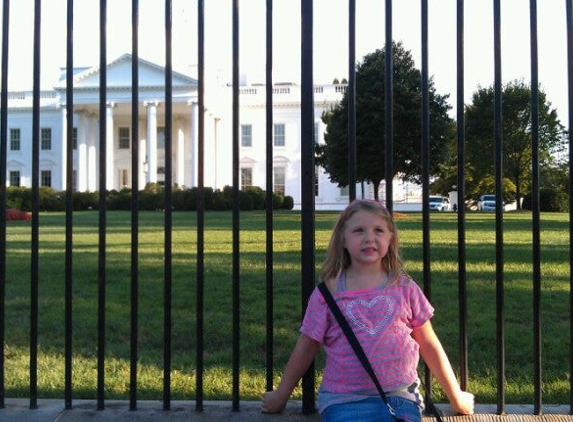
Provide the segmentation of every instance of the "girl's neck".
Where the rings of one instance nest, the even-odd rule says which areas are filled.
[[[350,266],[346,271],[346,288],[349,290],[358,290],[376,288],[384,284],[388,281],[388,274],[386,270],[381,267],[377,266],[377,268],[363,267],[358,268]]]

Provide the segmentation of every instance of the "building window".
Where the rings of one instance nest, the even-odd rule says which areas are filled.
[[[77,185],[77,178],[78,180],[77,170],[72,170],[72,191],[75,192],[78,190]]]
[[[51,128],[41,128],[41,150],[51,150],[52,142],[52,132]]]
[[[51,178],[51,171],[47,170],[42,170],[40,176],[40,186],[44,186],[51,187],[52,183]]]
[[[248,167],[245,167],[241,168],[241,188],[244,189],[253,186],[253,180],[252,175],[253,171],[252,168]]]
[[[284,147],[285,145],[285,125],[283,124],[275,124],[274,127],[274,146],[277,147]]]
[[[13,187],[19,187],[20,185],[20,172],[18,171],[10,171],[9,176],[9,185]]]
[[[129,149],[130,147],[130,128],[128,127],[120,127],[119,130],[119,149]]]
[[[21,139],[20,134],[20,130],[21,129],[18,128],[14,129],[10,129],[10,150],[15,151],[19,151],[20,149],[20,141]]]
[[[161,126],[157,128],[157,149],[164,149],[165,147],[165,127]]]
[[[121,169],[120,172],[120,186],[122,189],[130,187],[129,186],[129,171],[126,169]]]
[[[78,140],[78,131],[77,127],[73,127],[72,130],[72,148],[75,150],[77,150]]]
[[[248,124],[249,125],[241,125],[241,146],[244,147],[252,147],[252,125]]]
[[[286,167],[274,167],[273,172],[273,191],[275,194],[284,196],[285,194]]]
[[[349,187],[347,186],[340,188],[340,196],[345,197],[345,196],[349,196]]]

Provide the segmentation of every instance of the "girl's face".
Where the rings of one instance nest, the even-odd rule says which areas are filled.
[[[343,235],[344,245],[350,256],[352,265],[367,265],[379,263],[386,254],[392,239],[393,234],[389,230],[388,225],[385,219],[378,215],[369,211],[359,210],[352,215],[346,222]]]

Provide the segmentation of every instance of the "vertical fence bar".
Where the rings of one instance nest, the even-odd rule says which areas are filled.
[[[569,355],[570,373],[573,373],[573,322],[573,283],[573,147],[573,82],[573,0],[565,0],[566,4],[567,53],[567,67],[568,89],[568,130],[569,168],[569,243],[570,277],[569,318],[570,324],[569,343]],[[569,399],[570,414],[573,414],[573,377],[569,377],[569,386],[570,390]]]
[[[198,0],[198,110],[198,166],[197,170],[198,174],[198,185],[199,191],[197,213],[197,267],[196,274],[197,278],[196,297],[196,315],[197,319],[196,330],[197,351],[196,356],[196,411],[203,411],[203,369],[204,365],[203,358],[203,352],[204,344],[203,340],[204,318],[204,225],[205,215],[204,168],[204,109],[205,111],[204,92],[205,79],[204,76],[204,28],[205,21],[204,8],[204,0]]]
[[[386,0],[385,5],[385,91],[385,176],[386,206],[391,213],[393,210],[393,57],[392,0]]]
[[[171,392],[171,334],[172,316],[171,312],[172,298],[172,176],[172,123],[173,119],[172,112],[172,81],[173,77],[172,64],[172,0],[166,0],[165,5],[165,36],[166,58],[165,85],[165,179],[165,219],[164,236],[165,246],[164,257],[165,261],[164,266],[164,283],[165,288],[164,295],[164,390],[163,410],[170,410]]]
[[[502,197],[503,187],[502,166],[503,162],[502,131],[502,83],[501,60],[501,23],[500,0],[494,0],[494,126],[494,135],[495,149],[494,154],[496,190],[496,234],[496,310],[497,320],[496,324],[497,336],[497,372],[498,413],[502,414],[505,410],[505,362],[504,303],[503,253]]]
[[[459,348],[460,370],[460,385],[463,390],[467,390],[468,374],[467,316],[467,291],[466,286],[467,282],[466,271],[466,228],[465,221],[466,217],[465,196],[465,151],[464,84],[464,74],[465,70],[464,61],[464,0],[457,0],[457,26],[456,35],[457,51],[456,55],[457,65],[456,71],[457,95],[457,149],[458,153],[457,164],[457,200],[458,250],[458,279],[459,311]]]
[[[311,294],[315,286],[315,209],[314,182],[315,178],[314,155],[314,113],[313,60],[313,0],[301,0],[301,143],[301,175],[301,210],[302,264],[301,268],[302,282],[302,310],[304,315]],[[315,375],[313,362],[303,377],[302,381],[303,391],[303,414],[309,414],[315,412]]]
[[[356,0],[349,0],[349,47],[348,70],[349,68],[348,99],[348,165],[349,197],[350,202],[356,198],[356,176],[357,162],[356,139]]]
[[[429,114],[429,83],[428,48],[428,0],[421,0],[421,88],[422,92],[421,107],[421,141],[422,149],[421,153],[422,159],[422,193],[423,225],[423,245],[424,281],[429,280],[430,276],[429,267],[430,260],[429,239],[429,165],[430,161],[429,146],[430,125]],[[429,284],[426,289],[429,289]]]
[[[9,18],[9,12],[10,0],[4,0],[2,5],[3,9],[2,28],[2,48],[0,105],[0,408],[5,408],[5,334],[6,324],[5,320],[6,308],[6,214],[7,195],[6,193],[7,163],[7,146],[8,86]]]
[[[421,0],[421,88],[422,92],[421,109],[421,146],[422,168],[422,216],[423,228],[422,232],[423,254],[423,278],[424,292],[427,298],[431,301],[431,276],[430,227],[429,192],[430,181],[429,176],[430,155],[429,150],[430,123],[429,116],[429,80],[428,57],[428,0]],[[424,380],[425,390],[425,399],[427,404],[432,398],[432,376],[426,364],[425,366]],[[430,410],[429,406],[425,407]]]
[[[67,26],[66,71],[66,128],[67,132],[66,159],[66,227],[65,280],[65,394],[65,408],[69,410],[72,406],[72,362],[73,302],[73,193],[73,126],[74,107],[73,100],[73,18],[74,13],[73,0],[67,0]]]
[[[537,0],[530,0],[530,37],[531,59],[531,110],[532,150],[532,211],[533,287],[533,322],[534,326],[533,341],[534,385],[534,414],[541,415],[542,399],[541,383],[542,379],[542,354],[541,331],[541,284],[540,229],[539,172],[539,88],[538,65],[537,22]]]
[[[107,21],[107,0],[100,0],[100,63],[99,94],[100,98],[99,107],[99,144],[100,148],[99,159],[99,210],[98,261],[98,336],[97,377],[97,410],[103,410],[105,406],[105,312],[106,288],[106,225],[107,221],[106,208],[107,167],[106,162],[108,145],[107,134],[107,45],[106,33]]]
[[[30,344],[30,409],[37,409],[37,398],[38,382],[37,378],[38,348],[38,322],[39,248],[39,178],[40,126],[40,100],[41,24],[41,0],[35,0],[34,13],[34,41],[33,74],[33,95],[32,140],[33,144],[32,161],[32,216],[31,273]]]
[[[132,195],[131,200],[131,300],[130,327],[130,383],[129,406],[130,410],[137,410],[137,388],[138,348],[138,287],[139,249],[138,245],[139,233],[139,214],[138,210],[139,198],[139,157],[140,153],[139,144],[139,48],[138,40],[139,34],[139,0],[132,0],[132,94],[131,111],[132,143],[131,147],[132,155],[131,159],[132,173],[131,191]]]
[[[232,242],[233,246],[232,285],[233,313],[233,372],[232,405],[233,411],[238,411],[240,398],[239,392],[240,353],[240,305],[239,301],[240,293],[240,261],[239,257],[240,249],[240,240],[239,183],[239,157],[240,153],[239,148],[239,127],[240,123],[239,102],[239,0],[233,0],[233,8],[232,12],[233,28],[232,59],[233,63],[232,124],[232,136],[233,200],[232,213],[233,237]]]
[[[270,392],[273,388],[273,377],[274,367],[273,363],[274,339],[274,323],[273,318],[274,314],[273,263],[273,185],[273,79],[272,75],[273,67],[273,0],[266,0],[266,111],[266,221],[266,337],[266,390]]]

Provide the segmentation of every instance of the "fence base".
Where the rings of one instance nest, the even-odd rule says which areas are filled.
[[[72,409],[65,409],[64,400],[51,399],[39,400],[37,409],[29,409],[29,399],[6,399],[5,408],[0,409],[0,422],[76,422],[89,420],[91,422],[127,421],[136,422],[140,421],[159,422],[247,422],[267,421],[282,422],[316,422],[320,420],[318,413],[307,415],[302,414],[302,404],[298,401],[290,401],[282,415],[271,415],[261,414],[260,403],[255,401],[242,402],[239,411],[233,411],[231,402],[223,401],[207,401],[203,403],[203,412],[196,412],[194,401],[173,401],[168,411],[163,410],[163,403],[159,401],[138,401],[136,410],[130,410],[128,401],[109,400],[105,402],[105,410],[97,410],[96,400],[74,400]],[[568,406],[544,406],[544,415],[533,415],[533,405],[506,405],[507,414],[496,415],[496,405],[476,405],[476,414],[465,416],[454,416],[449,405],[436,405],[444,413],[443,422],[498,422],[573,422],[573,416],[568,414],[569,410]],[[422,422],[434,422],[436,418],[426,415]]]

